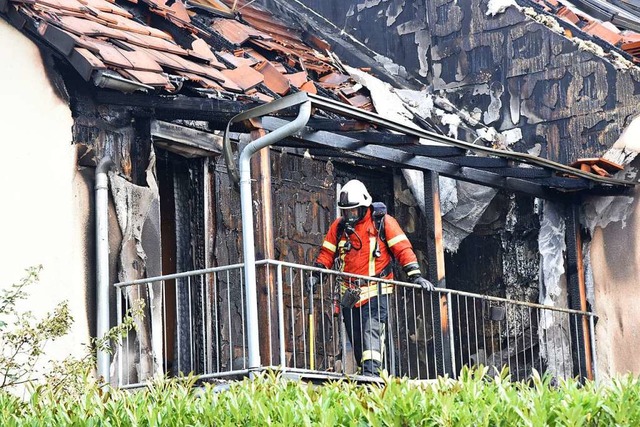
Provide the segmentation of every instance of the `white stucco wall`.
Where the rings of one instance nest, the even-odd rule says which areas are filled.
[[[597,368],[601,378],[606,378],[616,374],[634,373],[640,375],[640,329],[638,325],[640,321],[640,313],[638,309],[640,304],[640,212],[640,190],[633,191],[634,199],[629,216],[623,220],[608,223],[604,228],[600,227],[595,228],[591,245],[591,261],[594,275],[595,301],[595,311],[599,317],[596,329]]]
[[[0,288],[18,281],[27,267],[42,264],[43,268],[40,283],[31,289],[32,295],[27,305],[36,315],[50,311],[59,301],[68,300],[75,320],[72,334],[60,341],[47,346],[47,357],[62,357],[72,352],[78,354],[83,350],[81,343],[88,343],[88,329],[86,299],[87,276],[86,245],[89,213],[88,201],[92,191],[82,180],[76,166],[76,152],[72,142],[72,118],[69,106],[54,91],[46,75],[39,50],[33,43],[0,18],[0,80],[2,87],[0,98],[0,139],[2,150],[0,157],[0,281]]]

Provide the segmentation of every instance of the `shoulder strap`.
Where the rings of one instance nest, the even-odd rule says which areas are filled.
[[[339,242],[345,229],[345,221],[343,216],[338,224],[336,233],[337,237],[337,242]]]
[[[378,236],[386,245],[386,234],[384,225],[387,212],[387,206],[382,202],[373,202],[372,205],[372,215],[375,226],[378,232]],[[376,238],[376,243],[373,254],[375,258],[380,256],[380,251],[378,247],[378,242]]]

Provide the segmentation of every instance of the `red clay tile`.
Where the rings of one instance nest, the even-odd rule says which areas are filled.
[[[161,66],[176,70],[187,72],[189,71],[188,63],[185,63],[183,59],[178,55],[173,54],[169,52],[163,52],[151,49],[146,49],[141,47],[144,51],[156,60]]]
[[[333,70],[331,69],[333,68],[326,64],[322,63],[309,63],[305,62],[304,67],[308,70],[314,71],[319,74],[325,74],[330,71]]]
[[[94,70],[107,68],[103,62],[87,49],[76,47],[69,57],[69,61],[85,81],[89,80]]]
[[[113,14],[96,9],[89,6],[85,6],[89,9],[89,12],[83,15],[82,18],[90,20],[112,28],[119,28],[119,24],[120,20],[129,21],[129,19],[124,17]],[[129,29],[126,27],[121,29]]]
[[[231,64],[236,68],[243,66],[251,66],[256,64],[256,61],[252,59],[237,56],[229,52],[218,52],[221,57],[226,61]]]
[[[160,87],[166,87],[171,86],[171,84],[166,76],[160,73],[145,71],[127,69],[125,70],[117,70],[126,77],[133,77],[133,79],[143,84],[151,86]]]
[[[230,79],[238,86],[243,90],[247,90],[256,86],[264,81],[264,76],[259,72],[248,66],[243,66],[232,70],[223,70],[222,73],[224,76]]]
[[[131,18],[133,17],[129,12],[113,3],[105,0],[77,0],[81,3],[104,12],[106,12],[122,16],[127,18]]]
[[[337,86],[344,83],[348,80],[349,80],[349,76],[344,75],[336,72],[332,72],[332,73],[326,75],[319,78],[319,81],[324,84]]]
[[[224,81],[220,82],[220,84],[225,90],[236,93],[243,93],[243,89],[235,83],[232,79],[225,77]]]
[[[217,18],[212,21],[211,26],[216,32],[229,41],[229,42],[238,46],[250,39],[272,40],[268,34],[266,34],[240,22],[230,19]]]
[[[133,64],[129,60],[123,53],[125,52],[110,44],[97,42],[96,41],[96,45],[100,51],[98,55],[104,63],[110,65],[118,67],[127,68],[134,68]]]
[[[96,36],[103,36],[117,39],[126,40],[126,37],[116,30],[92,21],[71,16],[59,16],[59,24],[52,22],[55,24],[59,25],[66,30],[77,35]]]
[[[197,38],[191,43],[192,50],[188,51],[189,55],[198,56],[196,57],[202,58],[209,62],[210,65],[218,69],[224,69],[226,68],[224,64],[220,62],[211,49],[211,48],[203,39]]]
[[[251,25],[262,32],[266,33],[277,39],[284,39],[293,42],[302,43],[300,32],[274,22],[274,17],[270,15],[251,15],[243,11],[243,18]]]
[[[274,98],[268,95],[264,94],[260,92],[257,92],[254,94],[251,95],[253,96],[264,102],[270,102],[274,100]]]
[[[114,27],[123,31],[138,34],[147,35],[151,35],[167,40],[166,35],[153,28],[139,23],[131,19],[129,19],[115,15],[111,16],[118,22]],[[113,27],[110,24],[109,27]],[[164,37],[160,37],[161,34]]]
[[[346,99],[348,103],[356,107],[362,108],[363,107],[372,102],[370,98],[366,96],[362,95],[356,95],[356,96],[349,98]]]
[[[243,49],[244,53],[248,55],[248,56],[256,61],[256,63],[268,60],[268,59],[259,53],[255,50],[251,48],[247,48]]]
[[[148,35],[128,33],[126,36],[129,43],[142,47],[146,47],[163,52],[173,53],[179,55],[187,55],[187,51],[181,47],[174,43],[163,39]]]
[[[202,75],[211,79],[217,81],[221,82],[225,80],[225,76],[218,70],[210,66],[199,65],[195,63],[191,63],[190,69],[193,73]]]
[[[288,72],[284,65],[282,63],[273,61],[270,61],[272,66],[280,73],[282,74],[286,74]]]
[[[125,57],[133,66],[135,70],[147,71],[156,72],[162,72],[163,70],[161,66],[156,62],[154,58],[149,55],[141,49],[137,49],[132,51],[128,51],[121,49],[120,51]]]
[[[189,14],[183,2],[179,0],[175,0],[169,8],[173,13],[175,17],[186,23],[190,23],[191,19]]]
[[[623,38],[620,34],[616,33],[606,26],[601,23],[596,21],[591,22],[581,29],[590,34],[600,38],[616,46]]]
[[[188,79],[191,81],[196,83],[205,88],[210,89],[221,90],[225,89],[221,85],[214,81],[205,77],[197,75],[192,73],[184,72],[178,72],[178,76],[179,75]]]
[[[202,75],[216,81],[223,81],[225,78],[220,72],[213,67],[199,64],[188,60],[180,56],[165,52],[166,53],[158,52],[149,52],[150,54],[155,55],[156,58],[161,65],[181,71]]]
[[[355,87],[351,86],[346,86],[348,87],[342,87],[341,86],[340,91],[344,96],[349,97],[355,95],[358,91],[359,89]]]
[[[557,17],[558,16],[564,20],[575,25],[579,23],[580,22],[580,18],[572,11],[568,8],[564,6],[562,6],[557,13]]]
[[[251,37],[247,26],[236,21],[228,19],[217,18],[213,20],[211,26],[215,31],[232,44],[241,45]]]
[[[290,90],[289,81],[279,72],[276,69],[270,62],[264,61],[253,68],[260,72],[264,77],[264,83],[267,88],[276,93],[282,96],[286,95]]]
[[[210,10],[222,12],[224,14],[230,16],[234,16],[230,8],[222,2],[218,0],[190,0],[189,2],[203,7]]]
[[[323,39],[320,38],[312,34],[308,33],[304,35],[304,42],[311,44],[314,48],[318,49],[323,52],[326,51],[330,51],[331,49],[331,45]]]
[[[293,51],[274,41],[268,40],[251,39],[251,43],[263,48],[269,51],[276,51],[288,56],[296,55],[296,52]]]
[[[626,42],[622,44],[621,48],[625,51],[633,55],[636,55],[640,54],[640,41],[633,41],[631,42]]]
[[[300,88],[303,84],[307,82],[308,78],[308,76],[306,72],[302,71],[297,73],[291,74],[284,74],[284,77],[288,79],[291,84],[297,88]]]
[[[83,13],[87,11],[83,4],[76,0],[38,0],[36,3],[39,5],[44,5],[58,10],[62,10]]]
[[[317,94],[317,89],[313,81],[307,81],[307,82],[303,84],[299,89],[308,93]]]
[[[623,38],[624,43],[631,42],[635,42],[640,41],[640,33],[638,33],[631,31],[625,30],[627,31],[623,31],[620,33]]]

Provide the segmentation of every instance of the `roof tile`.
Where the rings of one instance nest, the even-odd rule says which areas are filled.
[[[70,62],[85,81],[89,80],[94,70],[105,69],[106,67],[103,62],[87,49],[76,47],[69,57]]]
[[[255,70],[261,73],[264,77],[264,83],[267,88],[276,93],[282,96],[286,95],[290,90],[289,81],[279,72],[276,69],[270,62],[265,61],[255,66]]]
[[[288,79],[291,84],[297,88],[300,88],[303,84],[307,82],[308,78],[308,76],[306,72],[302,71],[301,72],[290,74],[284,74],[284,77]]]
[[[178,72],[178,76],[179,75],[188,79],[191,81],[195,82],[204,87],[210,89],[221,90],[225,90],[221,85],[214,81],[205,77],[197,75],[192,73],[184,72]]]
[[[129,43],[143,47],[148,47],[158,51],[167,52],[180,55],[187,55],[187,51],[171,41],[149,35],[137,34],[128,33],[126,36]]]
[[[243,66],[250,66],[255,65],[257,61],[251,58],[246,58],[242,56],[235,55],[230,52],[219,52],[220,57],[236,68]]]
[[[212,21],[211,28],[232,44],[239,46],[245,42],[251,37],[249,29],[246,25],[233,20],[219,18]]]
[[[133,66],[134,70],[139,70],[157,72],[162,72],[163,70],[161,66],[156,62],[154,58],[149,55],[144,51],[140,48],[129,51],[121,49],[120,51],[124,56]]]
[[[200,38],[196,38],[191,44],[192,50],[188,51],[189,56],[194,56],[205,59],[212,66],[219,69],[223,69],[226,68],[224,64],[220,62],[213,52],[210,47],[205,41]]]
[[[143,84],[151,86],[155,86],[167,88],[173,88],[167,77],[161,73],[146,71],[126,69],[127,70],[119,70],[120,73],[126,77],[131,77],[135,80]]]
[[[250,67],[245,65],[232,70],[223,70],[222,73],[223,75],[231,80],[239,87],[243,90],[247,90],[256,86],[264,81],[264,76],[259,72]]]
[[[291,91],[291,86],[313,93],[317,93],[316,83],[309,80],[323,75],[321,85],[330,90],[341,91],[340,95],[344,101],[368,109],[372,109],[371,100],[357,89],[347,84],[349,77],[338,73],[331,59],[305,43],[301,31],[281,23],[271,14],[244,0],[141,0],[142,6],[135,6],[136,1],[110,0],[6,0],[20,5],[20,13],[24,18],[45,22],[40,25],[40,35],[59,51],[66,56],[83,78],[90,80],[94,71],[108,68],[128,78],[146,85],[174,92],[182,87],[172,85],[171,75],[183,77],[185,83],[219,91],[242,93],[266,102],[271,101],[276,94],[283,96]],[[190,20],[204,8],[215,13],[209,31]],[[209,42],[211,36],[218,40],[217,34],[237,48],[234,52],[214,52]],[[227,63],[234,69],[224,69]],[[232,14],[231,5],[237,8]]]
[[[317,94],[317,89],[313,81],[307,81],[307,82],[303,84],[299,89],[308,93]]]
[[[133,18],[133,15],[124,9],[113,3],[105,0],[77,0],[81,3],[101,11],[122,16],[128,18]]]
[[[611,29],[599,22],[594,20],[581,29],[585,32],[598,37],[614,45],[616,45],[621,42],[623,38],[620,34],[613,31]]]

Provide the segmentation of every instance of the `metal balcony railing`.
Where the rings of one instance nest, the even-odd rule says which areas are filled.
[[[118,323],[136,300],[145,300],[144,316],[136,318],[136,330],[123,340],[114,358],[117,382],[121,386],[135,386],[156,375],[176,375],[192,372],[206,378],[231,378],[246,375],[255,370],[272,368],[331,377],[357,374],[356,365],[341,317],[334,314],[334,299],[338,282],[346,277],[394,284],[394,291],[390,298],[384,366],[390,374],[418,379],[432,379],[444,374],[455,377],[463,366],[485,365],[495,373],[507,366],[514,380],[528,379],[534,369],[561,378],[576,377],[593,379],[595,365],[593,349],[594,314],[590,313],[445,289],[426,292],[412,284],[347,274],[279,261],[264,260],[256,263],[258,330],[249,330],[247,319],[246,288],[242,264],[200,270],[116,284]],[[321,284],[313,296],[313,316],[310,316],[310,297],[305,285],[310,271],[321,273]],[[259,366],[249,366],[249,351],[259,351]],[[250,349],[251,334],[257,334],[259,349]]]

